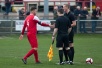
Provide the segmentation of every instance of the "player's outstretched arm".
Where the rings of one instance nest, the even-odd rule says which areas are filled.
[[[39,25],[47,27],[50,27],[50,25],[44,22],[38,22]]]
[[[39,18],[36,16],[34,16],[34,19],[39,25],[47,27],[53,28],[53,25],[48,24],[44,22],[41,22]]]
[[[54,28],[54,25],[48,24],[44,22],[38,22],[39,25],[47,27]]]

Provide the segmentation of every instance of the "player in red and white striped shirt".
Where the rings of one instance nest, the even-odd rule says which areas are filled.
[[[36,15],[37,9],[35,7],[31,7],[31,11],[30,9],[31,12],[29,13],[31,14],[26,17],[22,31],[22,32],[19,38],[21,41],[23,38],[24,32],[27,27],[27,37],[32,49],[26,54],[22,60],[25,65],[27,62],[27,58],[31,56],[33,53],[35,58],[36,63],[40,63],[40,61],[38,59],[38,52],[37,51],[38,47],[37,36],[36,38],[37,30],[37,23],[41,25],[42,26],[51,27],[51,25],[45,23],[41,23],[41,22],[37,16]]]

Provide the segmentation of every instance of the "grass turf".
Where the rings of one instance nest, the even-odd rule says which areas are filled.
[[[26,37],[21,41],[17,38],[20,36],[16,35],[13,35],[5,37],[6,36],[1,36],[0,39],[0,68],[63,68],[61,67],[65,68],[69,67],[67,68],[102,68],[102,52],[101,54],[102,50],[102,35],[100,34],[79,34],[75,35],[75,40],[74,38],[75,44],[74,42],[75,48],[75,58],[74,60],[75,64],[73,65],[66,65],[68,64],[62,65],[56,65],[55,63],[59,61],[58,54],[58,52],[55,46],[55,44],[53,45],[54,51],[54,56],[52,61],[50,62],[49,62],[47,57],[47,53],[51,44],[51,35],[49,34],[38,34],[39,50],[38,48],[39,54],[39,58],[43,64],[35,64],[34,60],[33,55],[29,58],[28,57],[27,63],[28,61],[27,65],[24,65],[21,60],[22,57],[30,50],[30,46],[28,42]],[[89,57],[93,58],[94,62],[92,65],[90,65],[85,63],[85,59],[87,58]]]

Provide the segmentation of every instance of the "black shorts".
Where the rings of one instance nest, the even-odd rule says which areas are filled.
[[[74,31],[72,30],[69,35],[69,43],[73,43],[74,41],[73,42],[74,38],[73,40],[74,36]]]
[[[57,35],[56,42],[56,46],[57,48],[61,47],[69,47],[69,43],[68,40],[69,42],[68,34],[59,34],[61,35]],[[63,45],[64,45],[65,46],[63,46]]]

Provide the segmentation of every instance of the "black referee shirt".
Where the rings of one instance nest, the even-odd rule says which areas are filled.
[[[67,13],[65,13],[64,16],[65,16],[70,20],[71,24],[73,23],[71,22],[76,20],[74,14],[71,12]]]
[[[71,26],[70,20],[66,17],[64,16],[59,16],[56,20],[55,24],[55,28],[58,28],[58,33],[56,34],[68,34],[68,28],[72,27]]]
[[[72,21],[75,21],[76,20],[74,14],[71,12],[67,13],[65,13],[64,15],[65,17],[66,15],[67,19],[68,17],[72,25]]]

